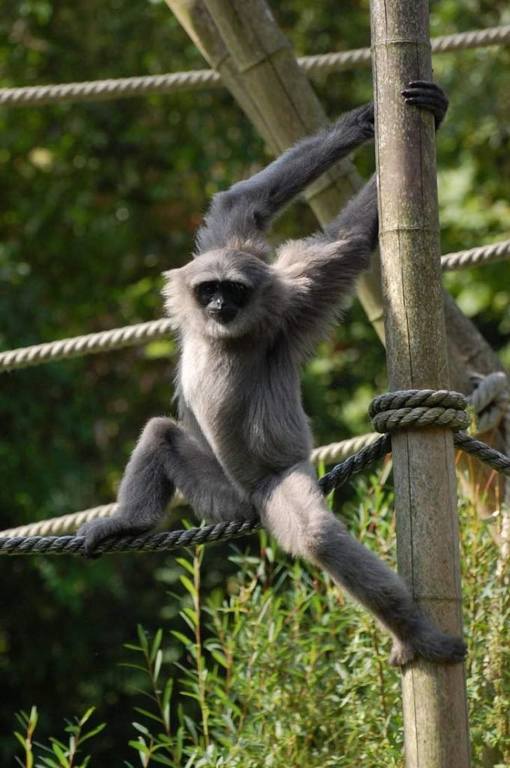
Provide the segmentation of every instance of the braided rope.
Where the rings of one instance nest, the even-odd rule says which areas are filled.
[[[171,332],[171,322],[167,318],[147,322],[104,331],[0,352],[0,372],[13,370],[65,359],[119,349],[142,344],[169,336]],[[506,258],[510,255],[510,241],[503,241],[491,245],[445,255],[441,259],[443,269],[456,269]]]
[[[510,458],[497,450],[461,431],[454,432],[454,442],[457,447],[466,452],[474,456],[498,472],[505,475],[506,477],[510,477]]]
[[[59,535],[77,530],[82,524],[96,519],[111,517],[117,509],[117,503],[111,503],[77,512],[59,516],[28,524],[7,529],[0,532],[0,537],[23,537]],[[380,438],[377,433],[370,433],[343,441],[322,446],[313,450],[311,454],[311,461],[315,464],[323,463],[330,464],[344,459]],[[171,509],[186,502],[184,497],[178,491],[172,500]]]
[[[0,532],[0,537],[28,537],[36,535],[47,536],[67,533],[75,530],[83,524],[96,519],[111,517],[117,509],[118,505],[114,503],[101,505],[88,509],[24,525],[13,527]]]
[[[459,393],[446,390],[409,390],[390,393],[376,398],[369,408],[374,422],[380,422],[383,415],[388,414],[391,428],[424,427],[434,424],[448,427],[454,430],[454,441],[456,446],[473,455],[496,470],[510,477],[510,458],[496,450],[460,431],[459,423],[466,424],[459,416],[467,406],[467,399]],[[124,537],[108,540],[98,547],[96,554],[131,551],[168,551],[184,546],[231,539],[253,532],[261,526],[258,520],[226,522],[198,528],[138,536]],[[76,536],[48,537],[40,536],[1,536],[0,541],[0,554],[84,554],[84,538]],[[327,493],[347,482],[352,476],[373,463],[391,450],[391,435],[388,432],[335,467],[318,481],[323,493]],[[435,414],[432,420],[423,418],[423,411],[427,408]],[[445,414],[451,410],[454,414],[454,418],[445,419]],[[409,421],[409,413],[418,412],[413,419]]]
[[[465,410],[468,403],[483,404],[482,397],[476,402],[473,394],[468,400],[460,393],[447,390],[401,390],[381,395],[373,400],[369,408],[369,414],[376,429],[384,432],[404,428],[438,426],[448,427],[454,431],[454,442],[457,447],[475,456],[497,471],[510,477],[510,458],[460,430],[468,426],[470,419]],[[491,386],[495,392],[494,377],[483,396],[486,397]],[[434,415],[428,419],[427,412]]]
[[[381,395],[373,400],[369,408],[369,414],[376,429],[383,432],[392,431],[397,429],[436,426],[448,427],[454,431],[454,442],[457,447],[473,455],[497,471],[510,477],[510,458],[460,430],[468,426],[470,419],[465,410],[468,403],[479,404],[484,403],[481,397],[476,403],[473,395],[468,399],[460,393],[447,390],[401,390]],[[495,392],[494,378],[483,395],[487,397],[487,391],[492,387]]]
[[[155,75],[62,84],[0,89],[0,104],[18,107],[59,103],[95,101],[181,91],[193,91],[208,88],[222,88],[223,84],[220,77],[214,70],[202,70]],[[432,52],[439,53],[456,50],[508,44],[510,40],[510,25],[509,25],[433,38],[432,43]],[[371,60],[371,53],[368,47],[354,50],[298,58],[299,65],[312,76],[369,65]]]
[[[97,554],[134,551],[166,551],[176,549],[181,547],[228,540],[249,534],[261,527],[259,520],[225,522],[197,528],[137,536],[121,537],[104,543],[97,548]],[[84,538],[76,536],[47,537],[39,536],[23,537],[0,538],[0,554],[84,554]]]
[[[373,432],[342,441],[315,448],[311,454],[311,462],[316,465],[323,463],[327,465],[344,459],[379,440],[379,435]]]
[[[18,107],[36,105],[40,106],[57,103],[72,103],[94,101],[102,101],[186,90],[191,91],[207,88],[223,88],[220,76],[213,70],[194,70],[150,76],[142,76],[70,83],[0,89],[0,104]]]
[[[146,343],[155,340],[169,337],[172,328],[171,321],[166,318],[109,330],[6,351],[0,353],[0,371],[6,371],[38,365],[49,362],[119,349]]]
[[[477,247],[467,250],[447,254],[441,257],[441,266],[443,271],[447,271],[458,270],[508,259],[510,255],[510,240],[505,240],[493,244]]]

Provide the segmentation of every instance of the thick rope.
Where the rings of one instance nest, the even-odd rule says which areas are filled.
[[[496,470],[510,477],[510,458],[461,431],[459,425],[465,426],[465,420],[458,415],[463,414],[468,402],[462,394],[446,390],[405,390],[380,396],[371,403],[370,410],[374,422],[384,429],[411,428],[439,425],[454,429],[454,441],[456,446],[476,457]],[[180,547],[235,538],[257,530],[260,526],[259,520],[227,522],[193,529],[112,539],[103,543],[97,550],[97,554],[113,552],[136,551],[169,551]],[[84,554],[84,538],[76,536],[48,537],[38,536],[0,537],[0,554]],[[318,481],[321,489],[325,494],[344,484],[354,475],[373,463],[391,450],[391,435],[387,433],[338,465]],[[433,419],[423,419],[425,407],[435,414]]]
[[[77,530],[81,525],[92,520],[109,517],[113,515],[117,509],[117,503],[110,503],[81,511],[59,516],[36,522],[0,531],[0,537],[22,537],[60,535]],[[332,464],[354,454],[364,447],[381,438],[376,432],[367,434],[340,442],[330,444],[314,449],[311,454],[311,461],[316,465],[321,463]],[[171,504],[172,508],[186,503],[182,495],[178,491]]]
[[[441,426],[454,430],[454,442],[457,447],[476,457],[498,472],[510,477],[510,458],[480,441],[473,438],[461,430],[467,426],[470,419],[465,410],[471,400],[460,393],[447,390],[403,390],[385,394],[374,399],[368,410],[375,428],[379,431],[393,431],[397,429],[422,427]],[[428,419],[427,412],[434,415]]]
[[[20,107],[24,106],[106,100],[162,93],[170,93],[185,90],[189,91],[224,87],[220,77],[214,70],[196,70],[192,71],[156,75],[63,84],[0,89],[0,104]],[[510,25],[438,37],[432,40],[432,52],[439,53],[458,50],[507,44],[510,40]],[[369,65],[371,60],[371,53],[369,48],[298,58],[300,66],[313,77],[328,73]]]
[[[510,414],[510,388],[508,378],[504,372],[498,371],[485,376],[477,375],[471,376],[475,387],[469,398],[469,402],[472,406],[476,416],[476,433],[482,433],[497,428]]]
[[[407,427],[420,427],[435,426],[448,427],[454,430],[465,428],[470,424],[470,416],[465,410],[467,403],[466,399],[462,394],[445,390],[408,390],[390,393],[381,396],[372,401],[369,410],[369,414],[376,430],[380,432],[390,432]]]
[[[104,331],[0,352],[0,372],[29,367],[55,361],[104,352],[144,344],[151,341],[168,337],[171,333],[171,322],[167,318]],[[445,255],[442,259],[443,269],[457,269],[492,261],[498,260],[510,257],[510,241],[503,241],[492,245]]]
[[[171,321],[166,318],[153,321],[132,325],[114,329],[40,344],[6,351],[0,353],[0,371],[5,371],[34,366],[46,363],[129,347],[142,344],[159,339],[169,337],[171,332]]]
[[[447,254],[441,257],[441,266],[443,271],[448,271],[459,270],[490,263],[505,260],[510,257],[510,240],[505,240],[493,244],[477,247],[467,250]]]

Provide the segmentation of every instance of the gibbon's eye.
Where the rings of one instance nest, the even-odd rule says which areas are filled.
[[[206,307],[209,303],[215,294],[218,292],[220,285],[219,281],[207,281],[199,284],[195,289],[195,295],[198,301],[201,306]]]
[[[238,307],[243,307],[248,302],[251,292],[251,288],[244,283],[233,281],[225,281],[222,285],[225,297],[225,298]]]

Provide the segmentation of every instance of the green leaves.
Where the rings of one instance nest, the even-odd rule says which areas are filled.
[[[15,732],[16,738],[24,750],[24,762],[16,757],[17,764],[25,768],[86,768],[90,761],[90,756],[84,756],[80,755],[82,745],[86,741],[96,736],[105,728],[105,724],[100,724],[84,732],[84,727],[94,713],[95,707],[89,708],[82,717],[67,723],[65,730],[69,735],[67,743],[50,736],[49,746],[32,741],[38,722],[38,714],[36,706],[32,708],[29,714],[22,712],[16,716],[18,721],[25,731],[24,736],[19,732]]]

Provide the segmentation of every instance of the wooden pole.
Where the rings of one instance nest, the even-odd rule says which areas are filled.
[[[441,282],[433,115],[405,104],[400,92],[411,80],[432,79],[427,0],[372,0],[372,34],[374,85],[376,108],[376,152],[379,182],[380,246],[390,389],[449,388],[446,341]],[[440,428],[398,431],[392,439],[396,497],[398,566],[418,602],[442,629],[458,635],[462,632],[460,576],[453,440],[451,432]],[[467,711],[463,665],[435,665],[419,661],[403,671],[403,695],[406,768],[466,768],[470,765]]]

